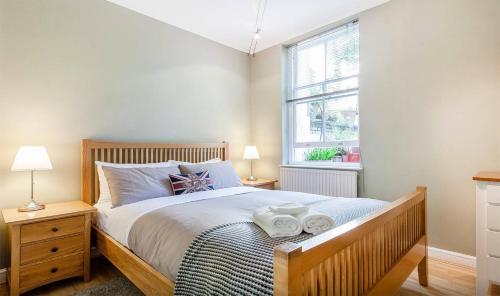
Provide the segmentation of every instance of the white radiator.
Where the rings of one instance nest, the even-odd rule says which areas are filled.
[[[301,192],[340,197],[357,197],[357,171],[338,170],[326,169],[310,168],[280,167],[280,182],[281,190]]]

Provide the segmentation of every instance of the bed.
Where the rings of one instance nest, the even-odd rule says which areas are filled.
[[[389,295],[395,293],[417,265],[420,284],[427,286],[426,191],[425,187],[417,187],[417,190],[391,203],[377,211],[353,220],[324,233],[296,243],[286,242],[275,248],[272,261],[274,295]],[[99,189],[95,161],[102,161],[116,163],[143,163],[162,162],[172,159],[182,161],[199,162],[214,158],[228,159],[229,147],[228,142],[207,144],[164,144],[101,142],[89,140],[82,140],[82,200],[93,205],[98,201]],[[119,223],[106,221],[103,217],[96,217],[93,229],[97,249],[140,289],[147,295],[173,295],[175,287],[173,277],[157,266],[146,262],[128,248],[126,239],[120,238],[120,234],[115,233],[109,228]],[[263,195],[268,193],[242,192],[241,194]],[[123,214],[124,223],[133,215]],[[99,215],[106,215],[106,209],[99,209]]]

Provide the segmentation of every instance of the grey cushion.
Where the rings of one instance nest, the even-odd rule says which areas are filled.
[[[115,207],[153,198],[172,196],[173,193],[170,182],[169,174],[180,174],[178,167],[139,168],[121,168],[103,167],[104,174],[108,183],[111,195],[112,207]]]
[[[242,186],[240,179],[233,167],[231,161],[227,160],[229,161],[225,161],[214,163],[209,163],[186,165],[181,165],[179,166],[181,173],[186,174],[194,173],[198,173],[204,171],[209,171],[210,178],[212,181],[214,189],[220,189],[225,188]]]

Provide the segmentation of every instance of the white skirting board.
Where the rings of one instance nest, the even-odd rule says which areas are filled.
[[[428,253],[430,258],[436,259],[464,266],[471,267],[475,268],[476,264],[476,258],[473,256],[463,254],[442,249],[432,247],[428,247]],[[0,283],[6,283],[6,275],[8,269],[4,268],[0,270]]]
[[[430,258],[436,259],[458,265],[470,267],[476,268],[476,257],[464,254],[446,250],[432,247],[428,247],[428,254]]]

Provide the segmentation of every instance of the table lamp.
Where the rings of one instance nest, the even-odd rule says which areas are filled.
[[[18,211],[23,212],[34,211],[44,209],[45,205],[37,203],[34,199],[33,186],[34,188],[34,171],[46,170],[50,170],[53,168],[46,150],[45,147],[39,146],[21,146],[17,152],[14,162],[11,168],[12,171],[31,171],[31,201],[27,203],[24,207],[18,208]]]
[[[243,158],[244,159],[250,160],[251,168],[251,176],[246,179],[249,181],[255,181],[258,179],[257,178],[253,176],[253,171],[252,160],[259,159],[259,154],[256,146],[246,146],[244,151]]]

